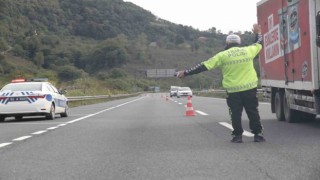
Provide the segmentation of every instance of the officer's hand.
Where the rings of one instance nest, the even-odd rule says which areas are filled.
[[[252,30],[253,33],[257,34],[261,33],[261,26],[257,24],[254,24]]]
[[[176,77],[180,78],[184,78],[185,76],[184,72],[186,71],[182,70],[180,72],[179,70],[176,74]]]

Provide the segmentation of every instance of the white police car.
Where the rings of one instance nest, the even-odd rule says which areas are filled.
[[[25,116],[44,116],[48,119],[51,120],[55,118],[55,114],[60,114],[61,117],[68,117],[68,99],[64,96],[62,92],[58,91],[56,87],[55,87],[44,78],[39,78],[37,79],[32,79],[29,83],[23,79],[18,79],[14,80],[9,84],[5,85],[0,91],[0,121],[4,121],[6,117],[15,117],[16,120],[21,120]]]

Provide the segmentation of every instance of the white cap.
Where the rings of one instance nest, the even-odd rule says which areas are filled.
[[[241,39],[238,35],[234,34],[229,34],[231,35],[228,35],[226,39],[226,43],[229,44],[234,43],[241,44]]]

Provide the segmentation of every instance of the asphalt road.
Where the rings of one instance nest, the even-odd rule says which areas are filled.
[[[261,117],[267,142],[261,143],[255,143],[249,129],[247,116],[243,112],[243,125],[247,132],[244,137],[244,143],[240,144],[230,143],[231,136],[230,123],[225,100],[212,98],[196,97],[191,98],[193,108],[197,111],[197,116],[185,116],[187,98],[167,98],[160,94],[148,94],[140,96],[87,106],[71,108],[69,118],[62,118],[58,117],[54,120],[46,120],[41,117],[33,117],[21,121],[9,120],[0,124],[0,180],[166,180],[235,180],[320,180],[320,122],[318,118],[315,122],[290,124],[285,122],[278,122],[270,111],[270,103],[261,103],[259,107]]]

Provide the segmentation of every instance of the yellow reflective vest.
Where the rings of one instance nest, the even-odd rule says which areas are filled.
[[[209,70],[219,67],[222,70],[223,76],[222,86],[230,93],[243,91],[251,89],[256,88],[258,83],[258,79],[257,74],[255,70],[253,60],[258,53],[259,53],[262,48],[261,44],[256,43],[252,45],[244,47],[233,47],[217,54],[208,60],[201,63]]]

